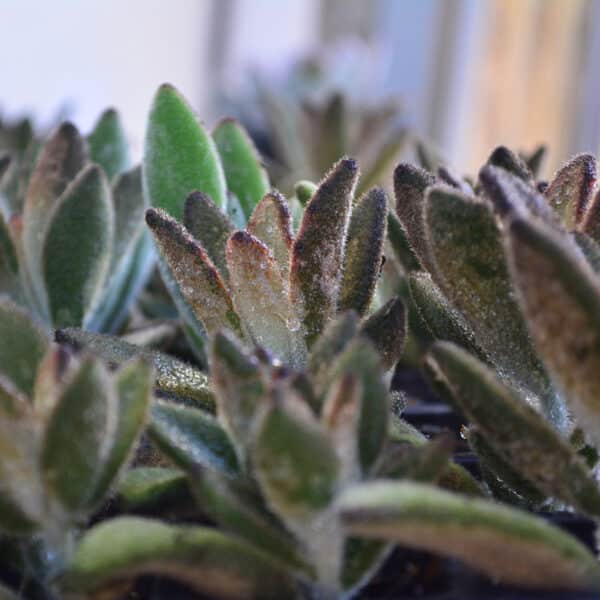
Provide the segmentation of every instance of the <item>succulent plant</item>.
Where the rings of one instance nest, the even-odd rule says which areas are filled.
[[[213,389],[217,400],[217,418],[197,408],[158,402],[153,407],[149,434],[165,454],[185,472],[200,508],[221,528],[166,524],[154,519],[124,516],[93,527],[82,539],[62,579],[65,589],[77,592],[100,592],[144,574],[162,575],[180,580],[197,591],[225,598],[350,597],[373,576],[395,542],[455,557],[499,579],[532,586],[576,588],[599,584],[600,569],[594,557],[574,539],[540,519],[477,497],[480,488],[463,469],[449,461],[450,447],[442,440],[426,442],[418,432],[389,412],[389,398],[378,353],[360,331],[356,314],[346,313],[337,318],[315,344],[329,360],[316,359],[303,374],[273,361],[263,351],[246,352],[232,334],[219,331],[212,342]],[[471,493],[471,497],[440,490],[430,484],[436,481],[445,486]],[[179,481],[156,470],[157,489],[164,490],[166,480]],[[146,488],[152,486],[145,471]]]
[[[12,153],[0,157],[0,292],[10,295],[15,301],[28,307],[47,327],[84,326],[89,329],[115,331],[121,326],[131,304],[152,267],[151,243],[143,225],[144,200],[140,168],[129,169],[128,147],[117,113],[109,109],[100,118],[90,135],[85,139],[71,123],[63,123],[42,144],[33,138],[26,148],[13,146]]]
[[[599,196],[594,194],[596,166],[593,156],[577,156],[560,169],[549,185],[536,183],[531,171],[519,157],[502,147],[495,150],[480,172],[475,189],[446,177],[439,181],[432,174],[408,165],[400,165],[395,172],[397,211],[419,267],[408,276],[411,298],[434,341],[424,363],[436,390],[460,408],[472,425],[465,431],[489,473],[491,486],[508,488],[514,500],[540,505],[553,499],[595,517],[600,514],[600,494],[594,473],[598,440],[598,420],[594,406],[594,321],[598,284],[594,266],[598,255],[596,226]]]
[[[132,452],[134,445],[145,426],[152,390],[152,368],[137,359],[126,363],[117,372],[109,372],[102,362],[89,356],[75,356],[50,341],[45,331],[30,319],[29,315],[5,298],[0,300],[0,336],[4,341],[0,346],[0,446],[2,453],[0,464],[0,534],[4,554],[7,545],[15,551],[7,559],[17,570],[22,559],[31,568],[31,555],[42,557],[39,569],[32,573],[28,567],[21,583],[26,588],[30,583],[52,588],[51,578],[60,572],[72,549],[77,531],[103,503]]]

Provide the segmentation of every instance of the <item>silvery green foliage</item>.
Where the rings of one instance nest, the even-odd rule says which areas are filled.
[[[429,442],[400,418],[390,416],[389,398],[378,353],[359,329],[357,315],[347,312],[336,319],[314,346],[327,361],[317,360],[304,372],[297,372],[270,359],[264,352],[246,352],[232,334],[217,332],[211,345],[212,384],[217,404],[217,416],[199,409],[159,402],[153,406],[149,435],[166,456],[187,475],[188,484],[203,512],[220,526],[218,530],[198,526],[168,525],[156,520],[122,517],[93,527],[82,539],[62,580],[69,591],[102,593],[118,582],[128,582],[143,574],[167,575],[202,593],[226,598],[275,597],[333,598],[349,598],[375,574],[395,542],[457,558],[495,578],[511,583],[539,587],[581,588],[598,585],[600,570],[594,557],[574,539],[534,516],[481,499],[479,484],[449,459],[452,448],[444,439]],[[168,487],[182,485],[171,469],[144,470],[128,487],[132,502],[151,496],[154,478],[156,495],[168,495]],[[437,489],[433,482],[462,494]]]
[[[596,322],[600,307],[600,286],[597,276],[599,251],[598,216],[600,197],[595,190],[596,160],[591,155],[579,155],[565,164],[548,184],[537,182],[527,163],[502,146],[493,152],[474,187],[442,170],[435,176],[411,165],[399,165],[394,176],[398,217],[418,266],[412,265],[409,283],[411,298],[434,344],[425,359],[425,367],[435,388],[462,411],[471,424],[466,434],[483,461],[492,488],[509,490],[515,501],[540,505],[553,499],[594,516],[600,515],[600,492],[594,475],[600,426],[597,398],[600,388],[596,363],[600,346]]]
[[[0,464],[0,535],[19,543],[21,548],[40,548],[45,559],[40,572],[25,574],[42,581],[64,565],[73,547],[74,534],[105,501],[145,426],[152,393],[152,369],[137,358],[111,373],[99,360],[86,356],[76,357],[50,341],[45,331],[23,311],[6,298],[0,298],[0,336],[4,341],[0,346],[0,446],[2,453]]]
[[[20,304],[28,307],[47,327],[84,326],[89,329],[115,331],[121,326],[132,302],[147,277],[152,261],[149,237],[143,226],[144,201],[140,168],[131,169],[126,139],[116,112],[108,109],[100,118],[90,135],[84,138],[71,123],[62,123],[43,141],[29,135],[13,136],[2,142],[0,162],[0,293],[7,294]]]
[[[149,117],[144,160],[144,186],[151,208],[145,217],[159,250],[161,274],[184,320],[191,345],[201,357],[205,339],[223,327],[264,348],[284,362],[298,368],[305,366],[310,348],[328,322],[340,311],[352,309],[365,316],[369,312],[382,262],[387,216],[387,197],[381,189],[375,188],[355,198],[359,167],[353,159],[341,158],[317,186],[300,184],[303,207],[297,233],[294,229],[292,212],[286,199],[274,190],[269,192],[269,182],[255,149],[244,130],[234,120],[223,120],[209,136],[182,97],[168,85],[158,90]],[[385,356],[387,368],[391,368],[399,356],[403,306],[398,302],[381,308],[368,330]]]

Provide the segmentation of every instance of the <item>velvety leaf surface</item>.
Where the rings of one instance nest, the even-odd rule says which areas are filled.
[[[162,255],[166,261],[183,297],[193,311],[197,318],[201,320],[210,335],[225,326],[240,333],[239,318],[235,311],[224,281],[205,251],[189,234],[184,228],[162,211],[149,209],[146,214],[146,221],[152,232]]]
[[[11,235],[8,223],[0,209],[0,293],[10,293],[15,291],[18,287],[18,282],[17,278],[19,267],[16,250]]]
[[[128,343],[117,337],[113,336],[96,334],[75,328],[70,328],[57,331],[56,338],[58,342],[72,345],[78,348],[82,347],[96,354],[111,365],[117,366],[126,361],[135,357],[140,357],[154,367],[156,379],[155,385],[158,390],[170,394],[198,401],[205,408],[214,409],[214,399],[211,392],[206,374],[186,363],[165,354]]]
[[[237,474],[238,467],[234,449],[227,435],[215,418],[198,409],[175,405],[157,401],[152,408],[151,413],[152,419],[149,428],[149,434],[158,447],[178,466],[186,470],[194,471],[200,466],[214,469],[229,475]]]
[[[544,411],[557,426],[563,426],[565,418],[560,404],[533,347],[511,283],[506,262],[500,229],[489,206],[448,188],[436,187],[429,190],[426,205],[429,243],[436,266],[436,281],[449,299],[463,314],[473,331],[477,342],[488,354],[496,367],[538,396]],[[531,398],[533,404],[539,401],[535,398]]]
[[[478,499],[470,499],[439,490],[423,484],[376,481],[351,488],[340,499],[341,519],[351,534],[397,542],[403,545],[459,559],[496,580],[509,584],[550,589],[581,588],[600,585],[600,571],[594,557],[580,542],[544,520],[514,509]]]
[[[201,192],[194,192],[186,198],[184,210],[184,225],[193,238],[199,242],[224,278],[228,279],[228,273],[226,261],[226,243],[234,229],[234,227],[230,220],[210,198]]]
[[[224,535],[213,528],[168,525],[156,520],[131,517],[123,517],[107,521],[95,527],[85,535],[76,549],[63,578],[64,588],[81,591],[92,591],[112,582],[145,574],[163,575],[174,578],[190,586],[198,592],[221,598],[244,600],[248,598],[275,599],[297,597],[295,585],[291,577],[282,569],[264,555],[245,542]]]
[[[600,244],[588,235],[582,232],[577,231],[572,233],[573,239],[583,254],[588,264],[595,273],[600,273]]]
[[[237,231],[230,238],[227,245],[227,260],[230,277],[230,286],[236,312],[240,317],[252,340],[258,345],[263,347],[284,362],[300,369],[306,362],[306,348],[300,319],[290,298],[287,283],[281,276],[281,272],[271,252],[261,241],[244,231]]]
[[[7,298],[0,297],[0,340],[4,340],[0,345],[0,371],[26,396],[32,396],[37,369],[49,346],[49,340],[47,334],[31,319],[27,313]]]
[[[110,263],[113,238],[114,216],[108,184],[104,175],[97,166],[91,165],[81,172],[65,191],[58,202],[49,225],[43,247],[42,264],[45,286],[47,290],[50,315],[55,327],[81,326],[93,309],[104,284]]]
[[[394,172],[394,190],[397,215],[405,231],[412,249],[417,256],[421,264],[430,271],[432,264],[425,231],[425,215],[424,211],[425,189],[435,183],[435,176],[426,171],[408,163],[399,163]]]
[[[155,96],[150,111],[146,133],[143,162],[144,188],[150,205],[163,209],[177,221],[182,222],[184,201],[191,192],[197,190],[207,194],[219,206],[223,208],[227,205],[225,176],[216,147],[210,135],[206,132],[185,100],[172,86],[165,84],[160,87]]]
[[[488,159],[487,164],[495,167],[499,167],[528,183],[532,182],[532,175],[525,161],[524,161],[516,154],[504,146],[497,146]]]
[[[306,341],[309,346],[315,341],[325,325],[332,317],[336,310],[343,260],[344,242],[352,198],[358,175],[358,166],[354,160],[346,158],[339,161],[325,177],[305,209],[301,226],[293,248],[290,278],[292,302],[302,307]]]
[[[41,465],[47,484],[65,506],[73,512],[82,508],[92,498],[99,471],[105,466],[110,446],[112,445],[117,425],[117,400],[116,393],[107,371],[100,361],[88,358],[77,368],[68,382],[50,417],[46,428],[41,457]]]
[[[237,196],[245,216],[249,218],[258,202],[269,190],[270,185],[267,173],[261,162],[259,154],[253,142],[243,126],[234,119],[226,118],[218,123],[212,134],[220,156],[226,178],[227,188]]]
[[[544,194],[549,204],[561,215],[566,227],[570,229],[574,228],[581,220],[591,200],[597,176],[597,165],[595,157],[589,154],[580,154],[571,159],[559,169],[550,183]]]
[[[514,391],[501,383],[496,374],[459,347],[447,342],[437,342],[426,359],[428,369],[447,386],[467,418],[478,427],[494,450],[540,489],[550,496],[557,497],[591,515],[600,514],[600,489],[583,461],[558,433]]]
[[[125,132],[120,118],[116,110],[108,109],[101,115],[87,139],[91,161],[100,165],[104,170],[109,180],[113,179],[116,175],[128,169],[130,164],[129,149]]]
[[[384,191],[379,188],[374,188],[359,199],[353,208],[349,225],[344,253],[343,272],[340,295],[338,302],[338,310],[354,309],[362,316],[368,311],[374,294],[382,263],[383,249],[386,234],[387,212],[387,198]]]
[[[600,373],[600,289],[597,276],[578,254],[577,247],[568,237],[559,235],[541,224],[522,220],[514,220],[510,226],[508,247],[511,269],[537,350],[553,377],[565,392],[565,398],[581,426],[596,443],[600,442],[600,413],[599,409]]]
[[[290,265],[290,256],[293,240],[291,215],[284,197],[275,190],[265,195],[257,205],[248,222],[247,231],[260,240],[270,249],[279,267],[283,279],[288,282]]]
[[[406,272],[411,272],[422,268],[419,260],[408,239],[408,235],[403,224],[391,209],[388,213],[387,232],[389,242],[396,258],[402,267]]]

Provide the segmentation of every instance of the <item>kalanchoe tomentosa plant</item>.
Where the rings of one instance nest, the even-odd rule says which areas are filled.
[[[148,236],[143,227],[144,200],[140,168],[131,169],[127,143],[116,111],[108,110],[101,117],[89,136],[85,139],[71,123],[63,123],[42,144],[33,138],[25,151],[14,150],[0,158],[0,293],[5,293],[21,304],[25,304],[47,327],[84,326],[89,329],[116,331],[122,324],[132,301],[147,277],[152,261]]]
[[[440,440],[426,443],[420,434],[389,413],[389,399],[378,354],[365,336],[360,336],[356,314],[346,313],[334,321],[314,346],[329,360],[315,360],[303,375],[272,361],[264,352],[246,353],[231,334],[217,333],[211,346],[212,382],[218,406],[217,418],[199,409],[160,402],[153,407],[150,434],[161,450],[186,473],[200,508],[219,525],[223,533],[204,527],[166,524],[149,518],[123,517],[98,525],[84,536],[62,581],[68,590],[101,592],[117,581],[126,582],[141,574],[157,574],[175,578],[198,591],[225,598],[349,598],[374,574],[394,542],[453,556],[506,582],[545,587],[585,587],[599,584],[600,569],[594,557],[574,539],[535,517],[471,496],[458,496],[427,484],[433,482],[477,495],[479,486],[461,469],[448,460],[450,449]],[[164,486],[164,479],[158,474],[159,487]]]
[[[124,364],[117,372],[111,372],[97,359],[87,356],[75,357],[64,349],[51,343],[45,332],[9,300],[2,298],[0,302],[0,410],[0,544],[2,548],[0,564],[23,571],[22,589],[31,585],[46,589],[51,598],[52,579],[64,566],[73,548],[77,531],[102,504],[127,460],[145,425],[152,392],[152,369],[137,359]],[[33,563],[40,567],[32,570]]]
[[[596,160],[587,154],[575,157],[560,170],[549,184],[537,184],[526,164],[505,148],[497,148],[480,172],[475,191],[459,179],[446,177],[436,180],[433,175],[408,165],[400,165],[395,172],[397,210],[422,271],[414,269],[410,277],[410,294],[433,339],[439,340],[426,357],[425,367],[439,392],[457,404],[472,424],[466,432],[472,445],[481,456],[492,487],[505,498],[540,506],[554,499],[594,517],[600,515],[600,492],[595,477],[598,437],[598,413],[595,407],[597,390],[595,363],[597,352],[596,315],[600,306],[597,277],[599,196],[594,191]]]

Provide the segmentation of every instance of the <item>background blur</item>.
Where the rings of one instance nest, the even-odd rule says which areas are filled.
[[[413,131],[436,141],[448,161],[464,172],[475,172],[492,147],[500,143],[528,152],[541,142],[548,143],[550,151],[546,174],[574,152],[598,151],[600,137],[600,0],[168,0],[0,0],[0,104],[3,114],[13,116],[32,113],[40,125],[48,125],[60,115],[68,116],[84,129],[89,129],[101,110],[111,104],[120,110],[135,146],[141,148],[147,110],[156,87],[165,80],[177,85],[209,125],[226,112],[252,112],[252,93],[258,80],[284,88],[290,85],[289,68],[310,54],[320,53],[324,65],[334,66],[326,81],[331,88],[340,87],[364,102],[375,102],[390,95],[402,97],[403,118]]]

